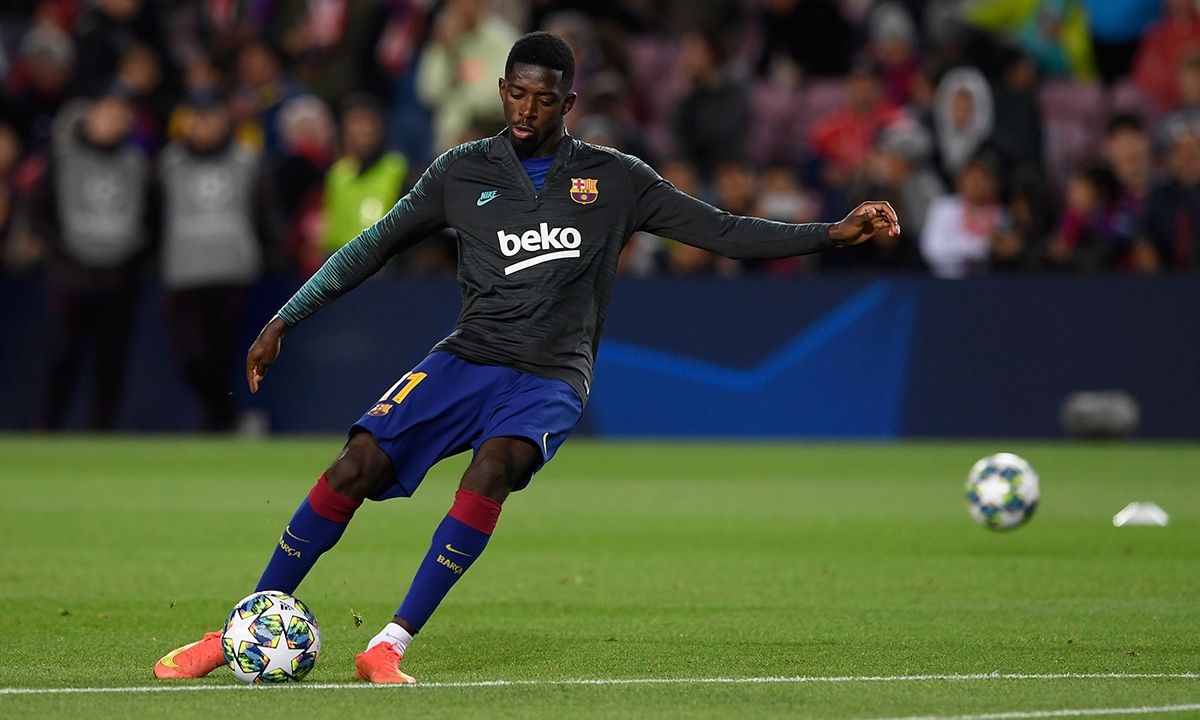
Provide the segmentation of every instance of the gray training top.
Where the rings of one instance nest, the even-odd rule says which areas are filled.
[[[501,366],[569,383],[586,402],[603,323],[615,280],[620,253],[634,231],[643,230],[734,258],[781,258],[834,248],[827,223],[789,224],[732,215],[681,192],[638,158],[564,136],[540,193],[536,191],[505,133],[455,147],[437,158],[412,189],[384,217],[334,254],[277,313],[289,328],[378,271],[389,258],[446,226],[457,230],[462,308],[454,331],[434,347],[475,363]]]

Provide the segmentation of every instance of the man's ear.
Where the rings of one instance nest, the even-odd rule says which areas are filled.
[[[574,105],[577,98],[577,93],[569,92],[564,101],[562,112],[564,116],[570,112]]]
[[[504,77],[500,77],[498,80],[498,88],[501,99],[503,99],[505,92],[506,82]]]

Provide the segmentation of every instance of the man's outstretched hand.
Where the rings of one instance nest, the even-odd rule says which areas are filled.
[[[269,367],[277,358],[281,349],[281,340],[287,329],[287,325],[277,316],[274,316],[262,330],[248,352],[246,364],[246,377],[251,394],[256,392]]]
[[[829,231],[831,239],[842,245],[855,245],[863,242],[885,229],[890,236],[895,237],[900,234],[900,225],[895,211],[888,202],[876,201],[869,201],[861,204],[842,220],[830,226]]]

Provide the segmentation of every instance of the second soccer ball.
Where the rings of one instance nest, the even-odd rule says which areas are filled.
[[[974,520],[985,527],[996,530],[1007,530],[1021,526],[1031,518],[1037,507],[1040,499],[1039,477],[1027,461],[1013,453],[998,453],[980,459],[972,468],[968,476],[965,490],[968,510]]]

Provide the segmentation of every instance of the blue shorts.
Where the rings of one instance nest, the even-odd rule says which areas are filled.
[[[580,419],[583,408],[579,395],[564,381],[539,377],[504,367],[477,365],[445,352],[433,352],[392,386],[351,428],[350,433],[369,431],[394,464],[396,483],[371,499],[378,500],[413,494],[433,464],[469,449],[477,451],[486,440],[497,437],[516,437],[528,439],[542,452],[542,461],[534,472],[550,460]],[[520,481],[515,490],[524,489],[532,477]]]

